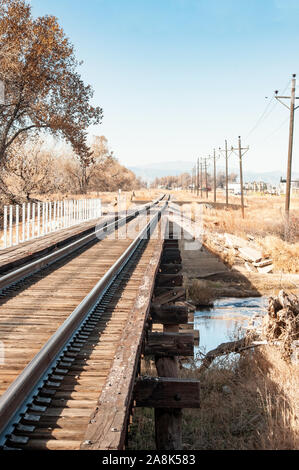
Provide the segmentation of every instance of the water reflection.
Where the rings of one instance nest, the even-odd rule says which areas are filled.
[[[250,320],[256,324],[260,323],[260,318],[266,313],[267,297],[260,297],[258,298],[247,298],[243,299],[237,298],[226,298],[215,301],[213,308],[206,308],[195,312],[194,317],[194,329],[199,330],[200,334],[199,348],[195,348],[195,356],[197,356],[199,351],[205,353],[212,349],[216,348],[219,344],[236,339],[236,335],[243,336],[245,330],[240,327],[247,326]]]

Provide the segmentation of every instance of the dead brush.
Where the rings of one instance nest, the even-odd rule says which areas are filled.
[[[299,376],[295,367],[288,364],[282,359],[278,350],[269,346],[263,346],[258,349],[244,351],[239,358],[235,357],[229,360],[223,360],[213,364],[201,374],[196,366],[181,369],[180,376],[184,378],[193,378],[201,380],[201,407],[197,409],[183,409],[183,449],[202,450],[296,450],[299,444],[298,407]],[[154,414],[152,410],[139,408],[134,413],[132,432],[129,435],[128,450],[132,449],[155,450],[154,427]],[[152,375],[147,369],[146,374]]]
[[[187,288],[187,292],[188,296],[196,306],[212,306],[214,298],[214,291],[209,285],[207,281],[194,279],[191,285]]]
[[[273,261],[275,270],[277,271],[286,272],[299,273],[299,242],[295,243],[289,243],[284,241],[279,238],[272,235],[267,236],[259,239],[258,242],[262,247],[270,256]]]

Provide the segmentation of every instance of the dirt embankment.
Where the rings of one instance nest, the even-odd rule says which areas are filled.
[[[271,272],[267,273],[249,270],[248,265],[244,259],[238,256],[226,247],[224,241],[221,243],[218,238],[216,244],[212,234],[205,234],[203,245],[195,250],[190,249],[190,243],[180,240],[180,247],[182,259],[183,272],[186,288],[194,295],[202,296],[211,300],[223,297],[252,297],[266,295],[275,295],[282,289],[287,289],[291,290],[295,293],[299,293],[299,274]],[[190,291],[192,284],[194,288]]]

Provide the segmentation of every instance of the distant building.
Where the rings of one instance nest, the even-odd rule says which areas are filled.
[[[233,183],[228,183],[228,191],[234,194],[240,194],[241,192],[241,187],[240,183],[235,183],[235,182]]]
[[[299,181],[292,181],[291,184],[291,194],[295,193],[299,193]],[[286,194],[286,180],[283,180],[281,177],[280,185],[279,186],[281,195],[282,194]]]

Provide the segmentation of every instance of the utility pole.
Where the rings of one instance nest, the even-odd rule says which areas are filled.
[[[201,194],[201,198],[203,198],[203,173],[202,175],[203,168],[203,164],[202,159],[201,157],[200,166],[201,167],[200,174],[200,182]]]
[[[244,201],[243,182],[243,177],[242,162],[242,158],[249,149],[249,147],[242,148],[241,143],[241,138],[239,135],[238,140],[238,148],[235,148],[231,147],[231,149],[233,152],[238,151],[239,158],[240,172],[240,178],[241,196],[241,200],[242,216],[244,219]],[[243,153],[241,152],[244,151]]]
[[[197,160],[197,198],[199,195],[199,157]]]
[[[206,197],[208,200],[208,183],[207,168],[207,160],[209,159],[205,158],[204,159],[205,178],[206,192]]]
[[[192,193],[194,193],[195,189],[195,182],[194,184],[195,177],[194,166],[192,169]]]
[[[214,191],[214,203],[216,203],[216,150],[214,149],[213,159],[214,163],[214,189],[213,187]]]
[[[225,147],[224,151],[225,153],[225,157],[226,165],[225,163],[226,173],[226,207],[228,207],[228,156],[229,158],[228,151],[227,140],[225,140]],[[220,147],[219,150],[220,152],[224,152],[223,151]]]
[[[287,176],[286,185],[285,213],[287,225],[289,220],[290,200],[291,185],[292,169],[292,163],[293,141],[294,119],[294,112],[299,106],[295,107],[295,99],[299,98],[295,96],[296,84],[296,74],[293,74],[292,77],[291,92],[291,96],[278,96],[278,90],[275,91],[275,98],[282,104],[287,107],[290,111],[289,137],[288,152]],[[280,101],[284,99],[290,99],[290,107],[282,101]]]

